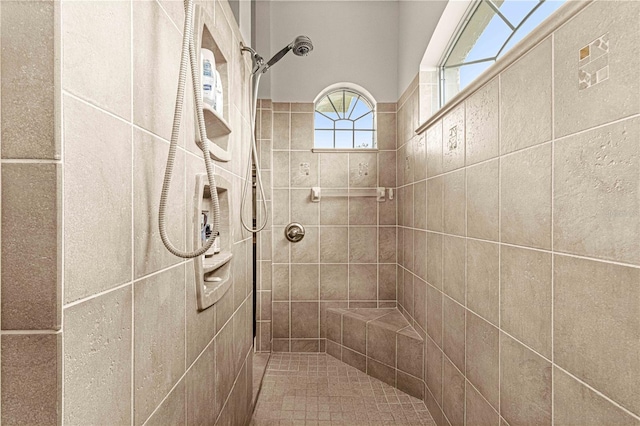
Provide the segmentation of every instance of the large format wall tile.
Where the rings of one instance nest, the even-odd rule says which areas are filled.
[[[497,409],[499,401],[499,330],[474,314],[468,312],[466,327],[466,377],[480,392],[491,405]]]
[[[499,96],[499,88],[498,79],[494,79],[466,100],[466,164],[470,165],[493,158],[499,155],[499,116],[498,112]]]
[[[499,160],[493,160],[467,169],[466,178],[466,192],[467,202],[466,206],[467,224],[467,236],[476,238],[497,241],[499,238]]]
[[[64,127],[65,143],[64,189],[65,193],[64,207],[65,213],[65,301],[70,302],[114,287],[131,279],[131,217],[132,213],[131,198],[131,129],[130,125],[94,108],[72,98],[64,97],[65,123]],[[95,129],[109,129],[109,132],[96,132]]]
[[[554,158],[554,248],[559,251],[640,265],[640,190],[638,186],[640,179],[640,119],[636,118],[572,136],[555,143]]]
[[[468,308],[488,321],[497,326],[499,317],[499,276],[500,272],[499,267],[499,245],[488,242],[479,241],[471,239],[467,241],[467,259],[466,263],[467,283],[466,303]]]

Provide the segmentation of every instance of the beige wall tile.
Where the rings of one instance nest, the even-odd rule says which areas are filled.
[[[377,266],[375,265],[353,264],[349,266],[349,300],[377,300]]]
[[[636,426],[640,424],[640,420],[631,416],[612,403],[559,369],[555,366],[553,375],[554,397],[554,424],[561,425],[579,424],[589,426],[608,424]]]
[[[272,116],[273,118],[273,149],[289,149],[290,147],[289,143],[290,137],[290,116],[289,112],[283,113],[274,112]]]
[[[290,153],[287,151],[274,151],[272,154],[273,167],[272,176],[272,188],[290,188]]]
[[[499,253],[499,245],[487,242],[474,240],[467,240],[467,292],[466,299],[467,307],[488,321],[497,326],[499,318],[499,294],[500,286]]]
[[[424,134],[414,136],[414,181],[418,181],[426,179],[427,175],[426,154],[426,139]]]
[[[153,426],[161,426],[168,423],[173,424],[186,424],[187,420],[186,406],[187,398],[185,386],[185,380],[181,380],[163,402],[157,410],[148,420],[146,424]],[[208,395],[203,392],[204,399],[208,401],[213,400],[213,394],[211,393]],[[189,399],[195,403],[195,399],[193,396]],[[202,410],[203,413],[209,410]],[[213,361],[210,366],[213,367]]]
[[[289,338],[289,302],[275,302],[274,300],[272,307],[272,316],[273,314],[272,322],[273,338]]]
[[[60,415],[58,411],[59,401],[59,387],[62,363],[61,343],[62,334],[41,334],[39,335],[3,335],[1,339],[2,363],[2,396],[1,400],[2,420],[4,424],[58,424],[60,420]]]
[[[427,314],[426,310],[427,308],[427,283],[423,280],[417,277],[414,277],[414,316],[415,322],[423,329],[421,330],[426,330]]]
[[[464,425],[465,397],[465,381],[464,377],[453,365],[446,357],[444,361],[443,378],[443,411],[448,420],[451,425]]]
[[[438,121],[427,130],[425,140],[426,138],[426,151],[427,173],[427,177],[432,177],[441,174],[443,170],[442,160],[443,144],[442,146],[443,134],[442,121]]]
[[[379,300],[396,300],[396,273],[397,265],[393,264],[380,264],[378,267],[378,296]]]
[[[186,405],[187,421],[191,424],[207,424],[214,423],[218,413],[216,405],[211,403],[215,398],[215,392],[216,388],[215,379],[215,365],[216,355],[215,342],[206,348],[202,355],[195,363],[187,373],[186,378],[180,382],[186,382]]]
[[[555,143],[554,152],[554,248],[560,251],[640,265],[640,203],[638,184],[640,177],[640,119],[636,118],[573,136]]]
[[[406,374],[401,371],[397,370],[396,373],[396,387],[403,392],[418,399],[422,400],[424,396],[424,382],[421,380],[410,375]]]
[[[361,320],[360,318],[356,318],[349,315],[343,315],[342,320],[342,338],[343,345],[362,354],[366,354],[366,322]],[[346,354],[346,351],[343,351],[343,358]]]
[[[319,337],[319,302],[291,302],[291,337],[296,338],[315,338]]]
[[[110,1],[94,4],[87,2],[63,2],[62,7],[62,41],[64,48],[62,71],[62,88],[104,109],[128,120],[131,116],[131,51],[132,47],[131,6],[125,2]]]
[[[555,127],[556,137],[563,136],[640,112],[640,100],[637,95],[640,90],[640,60],[637,53],[640,42],[640,34],[635,30],[640,6],[634,2],[613,3],[607,2],[597,2],[588,7],[575,18],[559,29],[554,35]],[[584,71],[594,74],[590,77],[594,83],[596,71],[608,66],[608,79],[584,89],[579,85],[579,72],[584,65]],[[580,62],[578,52],[584,47],[588,45],[603,36],[608,42],[606,53],[602,55],[600,49],[594,47],[589,57]]]
[[[115,424],[130,424],[132,402],[131,387],[132,363],[132,287],[128,286],[65,309],[64,352],[65,356],[64,375],[64,392],[63,396],[65,424],[100,424],[107,418]]]
[[[378,322],[374,321],[367,324],[367,355],[377,361],[390,366],[396,367],[396,345],[395,343],[396,335],[395,331],[385,327]]]
[[[64,193],[65,227],[64,233],[65,245],[65,301],[70,302],[122,284],[131,279],[131,183],[131,130],[129,125],[98,110],[66,96],[64,100],[65,114],[64,133],[65,139]],[[95,133],[96,128],[110,129],[109,133]],[[96,227],[96,212],[100,212],[101,223]],[[87,140],[92,140],[92,149],[87,149]]]
[[[320,263],[348,263],[348,227],[320,227]]]
[[[286,238],[284,232],[284,227],[274,227],[272,233],[273,242],[272,249],[272,259],[274,263],[288,263],[290,260],[290,252],[291,244]]]
[[[442,289],[443,273],[443,235],[427,232],[427,282],[438,289]]]
[[[459,235],[466,235],[466,219],[465,180],[465,170],[444,175],[444,193],[443,197],[444,201],[444,232]]]
[[[443,190],[444,185],[442,177],[427,180],[427,229],[431,231],[442,232],[443,230],[443,208],[444,210],[443,199],[444,195]]]
[[[60,214],[58,210],[61,203],[61,166],[56,164],[6,164],[2,165],[2,330],[59,329],[61,325],[61,261]]]
[[[290,183],[291,187],[305,188],[308,189],[314,186],[318,186],[319,179],[318,172],[318,156],[312,152],[291,151],[290,170]],[[277,170],[275,163],[274,165],[274,170]],[[274,156],[274,163],[275,161],[275,154]]]
[[[393,227],[378,227],[378,241],[379,245],[378,256],[378,262],[383,263],[395,263],[397,251],[396,243],[397,237],[397,228]],[[426,258],[426,247],[425,250],[425,254],[424,258]]]
[[[391,386],[396,386],[395,376],[396,370],[392,368],[378,362],[370,358],[367,358],[367,374],[372,376]]]
[[[501,237],[503,242],[545,249],[549,249],[551,245],[551,145],[547,144],[508,156],[501,159]]]
[[[482,319],[472,313],[468,312],[466,326],[466,377],[478,390],[494,408],[498,408],[499,396],[499,330]]]
[[[371,197],[363,198],[353,197],[348,200],[349,220],[349,225],[376,225],[378,217],[377,212],[377,207],[378,203],[375,198]]]
[[[465,407],[465,417],[468,425],[479,426],[498,426],[500,422],[499,415],[475,388],[466,380]]]
[[[309,189],[293,189],[290,191],[291,205],[291,211],[290,213],[292,222],[299,222],[306,226],[311,225],[319,225],[319,203],[315,203],[311,202]]]
[[[443,295],[439,290],[431,286],[427,286],[427,332],[430,337],[438,346],[442,347],[442,332],[443,310]]]
[[[427,233],[423,231],[417,231],[417,230],[413,232],[413,270],[416,275],[423,280],[427,280],[427,263],[428,259],[427,252]]]
[[[319,259],[319,227],[305,227],[305,237],[300,241],[296,243],[289,243],[291,247],[291,263],[316,263]]]
[[[347,188],[349,183],[348,166],[348,158],[349,154],[345,153],[324,153],[320,154],[315,154],[319,157],[320,167],[320,188]]]
[[[290,104],[291,112],[304,112],[308,113],[314,111],[314,104],[310,102],[293,102]]]
[[[349,187],[365,187],[369,188],[376,187],[378,174],[377,169],[377,154],[371,153],[349,153]]]
[[[194,267],[193,262],[186,265],[186,301],[185,305],[186,315],[186,346],[187,365],[191,365],[213,338],[216,331],[215,317],[216,309],[220,309],[218,303],[203,311],[198,311]]]
[[[320,300],[348,300],[348,265],[324,265],[320,264]]]
[[[640,412],[640,400],[637,390],[640,386],[640,375],[628,373],[640,371],[640,359],[637,355],[640,351],[640,304],[639,269],[563,256],[554,256],[554,349],[555,363],[635,413]]]
[[[548,141],[552,138],[552,85],[551,80],[552,64],[552,43],[549,37],[507,69],[500,76],[500,121],[501,131],[500,152],[503,154]],[[535,110],[535,114],[530,113]]]
[[[311,113],[291,113],[291,150],[302,149],[310,149],[313,147],[314,139],[313,128],[314,130],[314,115]]]
[[[498,241],[499,237],[499,160],[496,159],[473,167],[469,167],[466,171],[467,217],[467,235],[475,238]]]
[[[442,162],[443,172],[447,172],[465,166],[465,109],[464,104],[449,112],[443,119],[442,142],[442,149],[443,157]]]
[[[348,198],[337,197],[335,198],[324,198],[320,204],[320,221],[321,225],[348,225]]]
[[[502,417],[511,425],[548,425],[552,424],[551,413],[552,380],[551,363],[545,360],[514,340],[502,333],[500,339],[500,408]]]
[[[443,292],[460,303],[464,304],[466,291],[465,274],[466,250],[466,239],[444,235],[443,238]]]
[[[443,297],[443,351],[460,371],[465,371],[465,320],[466,312],[465,308],[447,297]]]
[[[274,137],[273,132],[273,114],[271,110],[266,110],[264,109],[259,111],[260,117],[260,123],[258,137],[262,139],[271,139]]]
[[[414,185],[411,185],[404,188],[403,192],[402,201],[399,205],[399,218],[402,212],[402,220],[399,224],[409,227],[414,227]]]
[[[319,266],[316,264],[291,264],[291,300],[317,300],[319,297]]]
[[[288,189],[273,189],[273,201],[272,205],[273,207],[270,213],[272,213],[272,223],[275,225],[286,225],[291,222],[290,217],[290,206],[289,199],[290,195]]]
[[[379,181],[379,185],[388,188],[392,188],[396,187],[396,151],[382,151],[378,153],[378,157],[379,167],[378,165],[379,175],[378,179]]]
[[[422,181],[414,185],[413,203],[413,207],[414,227],[420,229],[427,229],[427,181]]]
[[[444,359],[443,353],[437,345],[431,339],[427,338],[426,347],[426,385],[430,393],[438,403],[440,406],[442,403],[442,389],[443,357]],[[434,414],[434,412],[430,407],[430,412]]]
[[[376,114],[377,126],[377,147],[381,150],[396,150],[396,116],[395,112],[391,113],[383,113],[379,112]]]
[[[224,326],[216,337],[214,344],[215,346],[215,382],[217,386],[215,396],[215,412],[221,413],[224,403],[232,388],[235,374],[228,374],[234,371],[233,346],[233,327],[231,321]]]
[[[501,307],[500,328],[518,339],[542,355],[550,359],[551,355],[552,286],[552,269],[551,254],[542,252],[507,246],[501,246],[501,253],[500,301]]]
[[[349,227],[349,262],[356,263],[375,263],[377,260],[377,229],[374,227]]]
[[[415,331],[411,329],[405,329],[398,333],[396,338],[397,346],[397,368],[402,371],[418,378],[423,378],[424,355],[423,355],[425,343]]]
[[[466,111],[466,164],[470,165],[499,156],[499,117],[498,113],[499,109],[499,83],[497,77],[468,98],[465,103]]]
[[[52,2],[11,1],[0,4],[2,51],[0,55],[2,79],[0,86],[2,97],[1,115],[2,151],[2,158],[60,159],[60,139],[56,132],[55,111],[57,95],[55,81],[59,71],[55,68],[57,19],[56,10],[59,6]]]

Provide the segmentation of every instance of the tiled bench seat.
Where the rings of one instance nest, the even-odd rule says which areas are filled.
[[[424,359],[424,340],[397,309],[371,308],[346,309],[330,308],[327,312],[327,333],[326,352],[338,359],[413,396],[422,399],[424,391],[423,373]]]

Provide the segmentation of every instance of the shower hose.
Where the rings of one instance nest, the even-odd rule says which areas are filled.
[[[169,152],[163,183],[159,208],[159,230],[161,238],[167,250],[176,256],[183,258],[193,258],[204,254],[213,245],[214,237],[218,234],[220,221],[220,211],[217,190],[212,163],[209,152],[209,141],[207,137],[202,106],[199,59],[196,55],[195,44],[193,34],[193,17],[194,9],[193,0],[185,0],[185,18],[178,85]],[[181,251],[172,244],[167,234],[166,215],[167,205],[174,165],[183,110],[184,95],[187,72],[187,60],[190,60],[191,73],[193,85],[198,128],[207,176],[209,182],[213,214],[213,227],[211,236],[201,248],[193,251]]]

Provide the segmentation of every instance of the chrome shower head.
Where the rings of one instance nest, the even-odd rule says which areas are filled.
[[[313,49],[313,45],[309,37],[303,35],[299,35],[294,41],[291,45],[294,54],[298,56],[307,56]]]

